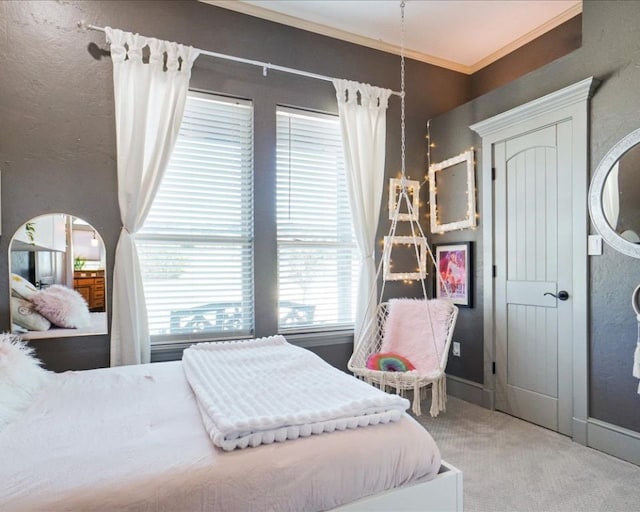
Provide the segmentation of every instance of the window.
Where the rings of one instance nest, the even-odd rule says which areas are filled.
[[[279,107],[277,113],[277,221],[279,320],[279,332],[302,331],[351,328],[354,322],[357,269],[357,250],[354,239],[347,193],[341,132],[338,117]]]
[[[173,154],[143,229],[136,238],[141,264],[148,314],[149,329],[154,343],[186,337],[197,338],[199,333],[206,333],[206,338],[243,336],[254,334],[252,158],[253,111],[251,102],[189,92],[183,120]]]

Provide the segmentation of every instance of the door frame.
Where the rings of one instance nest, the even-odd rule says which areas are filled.
[[[496,351],[495,338],[495,283],[493,275],[495,262],[494,239],[495,220],[494,215],[493,149],[495,143],[565,120],[572,120],[572,151],[574,166],[572,170],[573,268],[572,308],[574,321],[572,347],[572,439],[582,444],[587,442],[588,395],[588,273],[587,245],[588,227],[587,196],[589,179],[588,160],[588,142],[589,100],[600,81],[590,77],[581,81],[470,126],[482,139],[481,182],[483,233],[482,237],[483,249],[482,265],[484,306],[483,310],[484,330],[484,382],[483,405],[495,410],[496,376],[493,372]]]

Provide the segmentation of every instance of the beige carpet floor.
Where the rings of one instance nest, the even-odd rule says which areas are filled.
[[[429,430],[439,446],[444,459],[463,471],[465,512],[518,512],[522,511],[549,512],[640,512],[640,467],[631,464],[573,442],[569,438],[502,413],[488,410],[470,403],[450,397],[447,404],[447,411],[436,418],[423,414],[418,420]],[[423,411],[428,411],[428,404],[423,404]]]

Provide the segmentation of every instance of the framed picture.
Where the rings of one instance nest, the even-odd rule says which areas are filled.
[[[437,270],[437,274],[435,277],[435,298],[450,298],[454,304],[465,307],[473,307],[472,272],[472,247],[471,242],[463,242],[455,244],[441,244],[435,246],[435,258]]]

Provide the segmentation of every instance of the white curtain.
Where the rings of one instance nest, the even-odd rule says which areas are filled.
[[[354,339],[357,344],[362,331],[373,317],[377,301],[376,289],[375,245],[384,179],[386,132],[386,111],[391,90],[345,80],[334,80],[337,96],[345,156],[348,192],[357,246],[359,250],[361,260],[355,323]]]
[[[145,299],[138,256],[134,237],[143,225],[157,191],[175,143],[183,115],[193,62],[198,54],[198,50],[173,43],[129,33],[107,27],[105,31],[110,47],[113,65],[117,151],[118,197],[122,227],[116,250],[113,283],[111,346],[111,366],[145,363],[150,361],[150,348]],[[148,59],[143,57],[144,47],[148,47]]]

